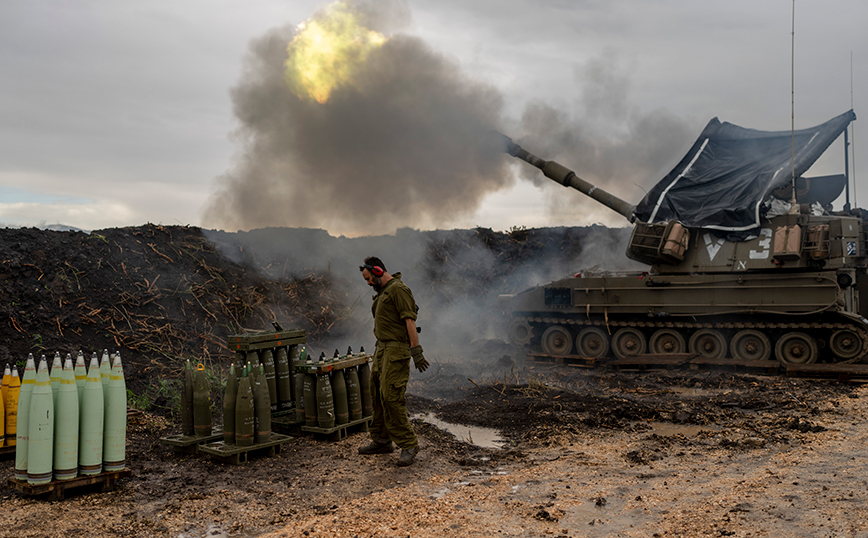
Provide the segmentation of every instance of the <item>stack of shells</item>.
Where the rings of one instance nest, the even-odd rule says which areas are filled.
[[[17,425],[17,409],[21,383],[18,375],[17,368],[6,365],[0,388],[0,413],[4,414],[0,420],[0,447],[5,446],[11,447],[16,445]]]
[[[371,416],[373,411],[370,387],[370,367],[366,361],[357,367],[353,366],[319,374],[304,374],[301,407],[301,414],[306,426],[329,429]],[[347,354],[341,357],[336,349],[332,361],[343,360],[354,357],[352,348],[348,348]],[[319,358],[319,362],[325,364],[329,362],[323,352]],[[305,364],[316,364],[310,356],[304,356]],[[364,355],[364,348],[361,348],[358,355]]]
[[[183,381],[183,391],[181,401],[182,435],[203,438],[212,436],[211,389],[205,371],[204,365],[199,362],[194,373],[190,360],[188,359],[185,366]]]
[[[110,355],[106,349],[100,361],[94,352],[87,370],[83,353],[79,352],[74,367],[70,354],[62,362],[60,353],[56,353],[50,371],[44,354],[37,367],[32,354],[28,357],[17,403],[17,416],[15,478],[35,485],[57,480],[68,480],[81,476],[97,475],[103,472],[117,471],[125,469],[127,397],[120,353]]]
[[[223,402],[223,435],[225,444],[242,447],[268,443],[271,439],[271,420],[272,406],[268,386],[268,380],[265,365],[249,363],[241,367],[240,377],[236,371],[235,364],[231,364]]]

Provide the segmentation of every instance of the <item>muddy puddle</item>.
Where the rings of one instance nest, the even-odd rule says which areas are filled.
[[[410,418],[421,420],[438,428],[448,432],[455,436],[457,440],[483,448],[492,448],[497,449],[502,448],[506,441],[497,430],[478,426],[469,426],[447,422],[438,418],[432,413],[414,415]]]

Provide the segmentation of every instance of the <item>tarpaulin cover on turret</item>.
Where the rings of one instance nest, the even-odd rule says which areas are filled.
[[[793,171],[793,142],[795,146],[795,173],[798,178],[807,170],[856,117],[851,110],[815,127],[792,131],[759,131],[712,119],[707,125],[687,154],[671,172],[653,188],[637,206],[634,214],[639,221],[650,223],[665,222],[674,219],[689,227],[700,227],[720,230],[733,236],[744,235],[760,226],[761,204],[775,190],[791,183]]]

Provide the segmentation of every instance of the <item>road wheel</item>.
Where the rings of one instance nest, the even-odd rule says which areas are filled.
[[[622,359],[626,358],[632,355],[644,354],[646,350],[646,340],[644,335],[636,329],[632,328],[623,328],[616,331],[612,338],[612,348],[613,352],[617,358]]]
[[[519,346],[523,346],[527,345],[531,342],[534,332],[534,331],[526,319],[516,318],[511,320],[507,328],[507,335],[510,342],[514,345]]]
[[[690,352],[699,354],[700,357],[711,359],[720,359],[725,357],[727,349],[726,341],[722,334],[718,331],[710,329],[700,329],[691,336],[688,346]]]
[[[649,352],[656,354],[665,354],[684,353],[686,349],[685,339],[679,332],[671,329],[661,329],[653,333],[649,341]]]
[[[607,334],[601,329],[594,327],[590,327],[582,330],[578,335],[576,339],[576,349],[578,354],[590,358],[598,358],[607,357],[609,350],[609,339]]]
[[[863,351],[863,347],[862,340],[856,332],[848,329],[843,329],[832,334],[829,342],[831,350],[836,357],[845,361],[853,359],[859,356]]]
[[[730,344],[730,353],[732,358],[740,360],[767,360],[771,355],[771,343],[768,337],[760,331],[747,329],[740,331],[734,336]]]
[[[806,334],[799,332],[792,332],[784,335],[778,340],[775,349],[775,353],[776,357],[781,364],[808,364],[813,363],[817,360],[818,354],[818,349],[817,344],[814,338]]]
[[[544,353],[552,355],[567,355],[571,352],[573,345],[573,340],[568,330],[563,327],[555,325],[546,329],[541,338],[541,345]]]

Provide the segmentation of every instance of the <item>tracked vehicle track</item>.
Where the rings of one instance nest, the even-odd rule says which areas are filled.
[[[517,345],[527,345],[553,355],[566,355],[572,353],[597,358],[613,355],[619,358],[642,353],[674,353],[693,352],[708,358],[766,359],[773,356],[783,364],[809,364],[821,359],[838,364],[853,364],[868,356],[868,330],[863,326],[848,322],[753,322],[731,321],[711,322],[592,320],[569,318],[526,316],[513,318],[508,330],[510,340]]]

